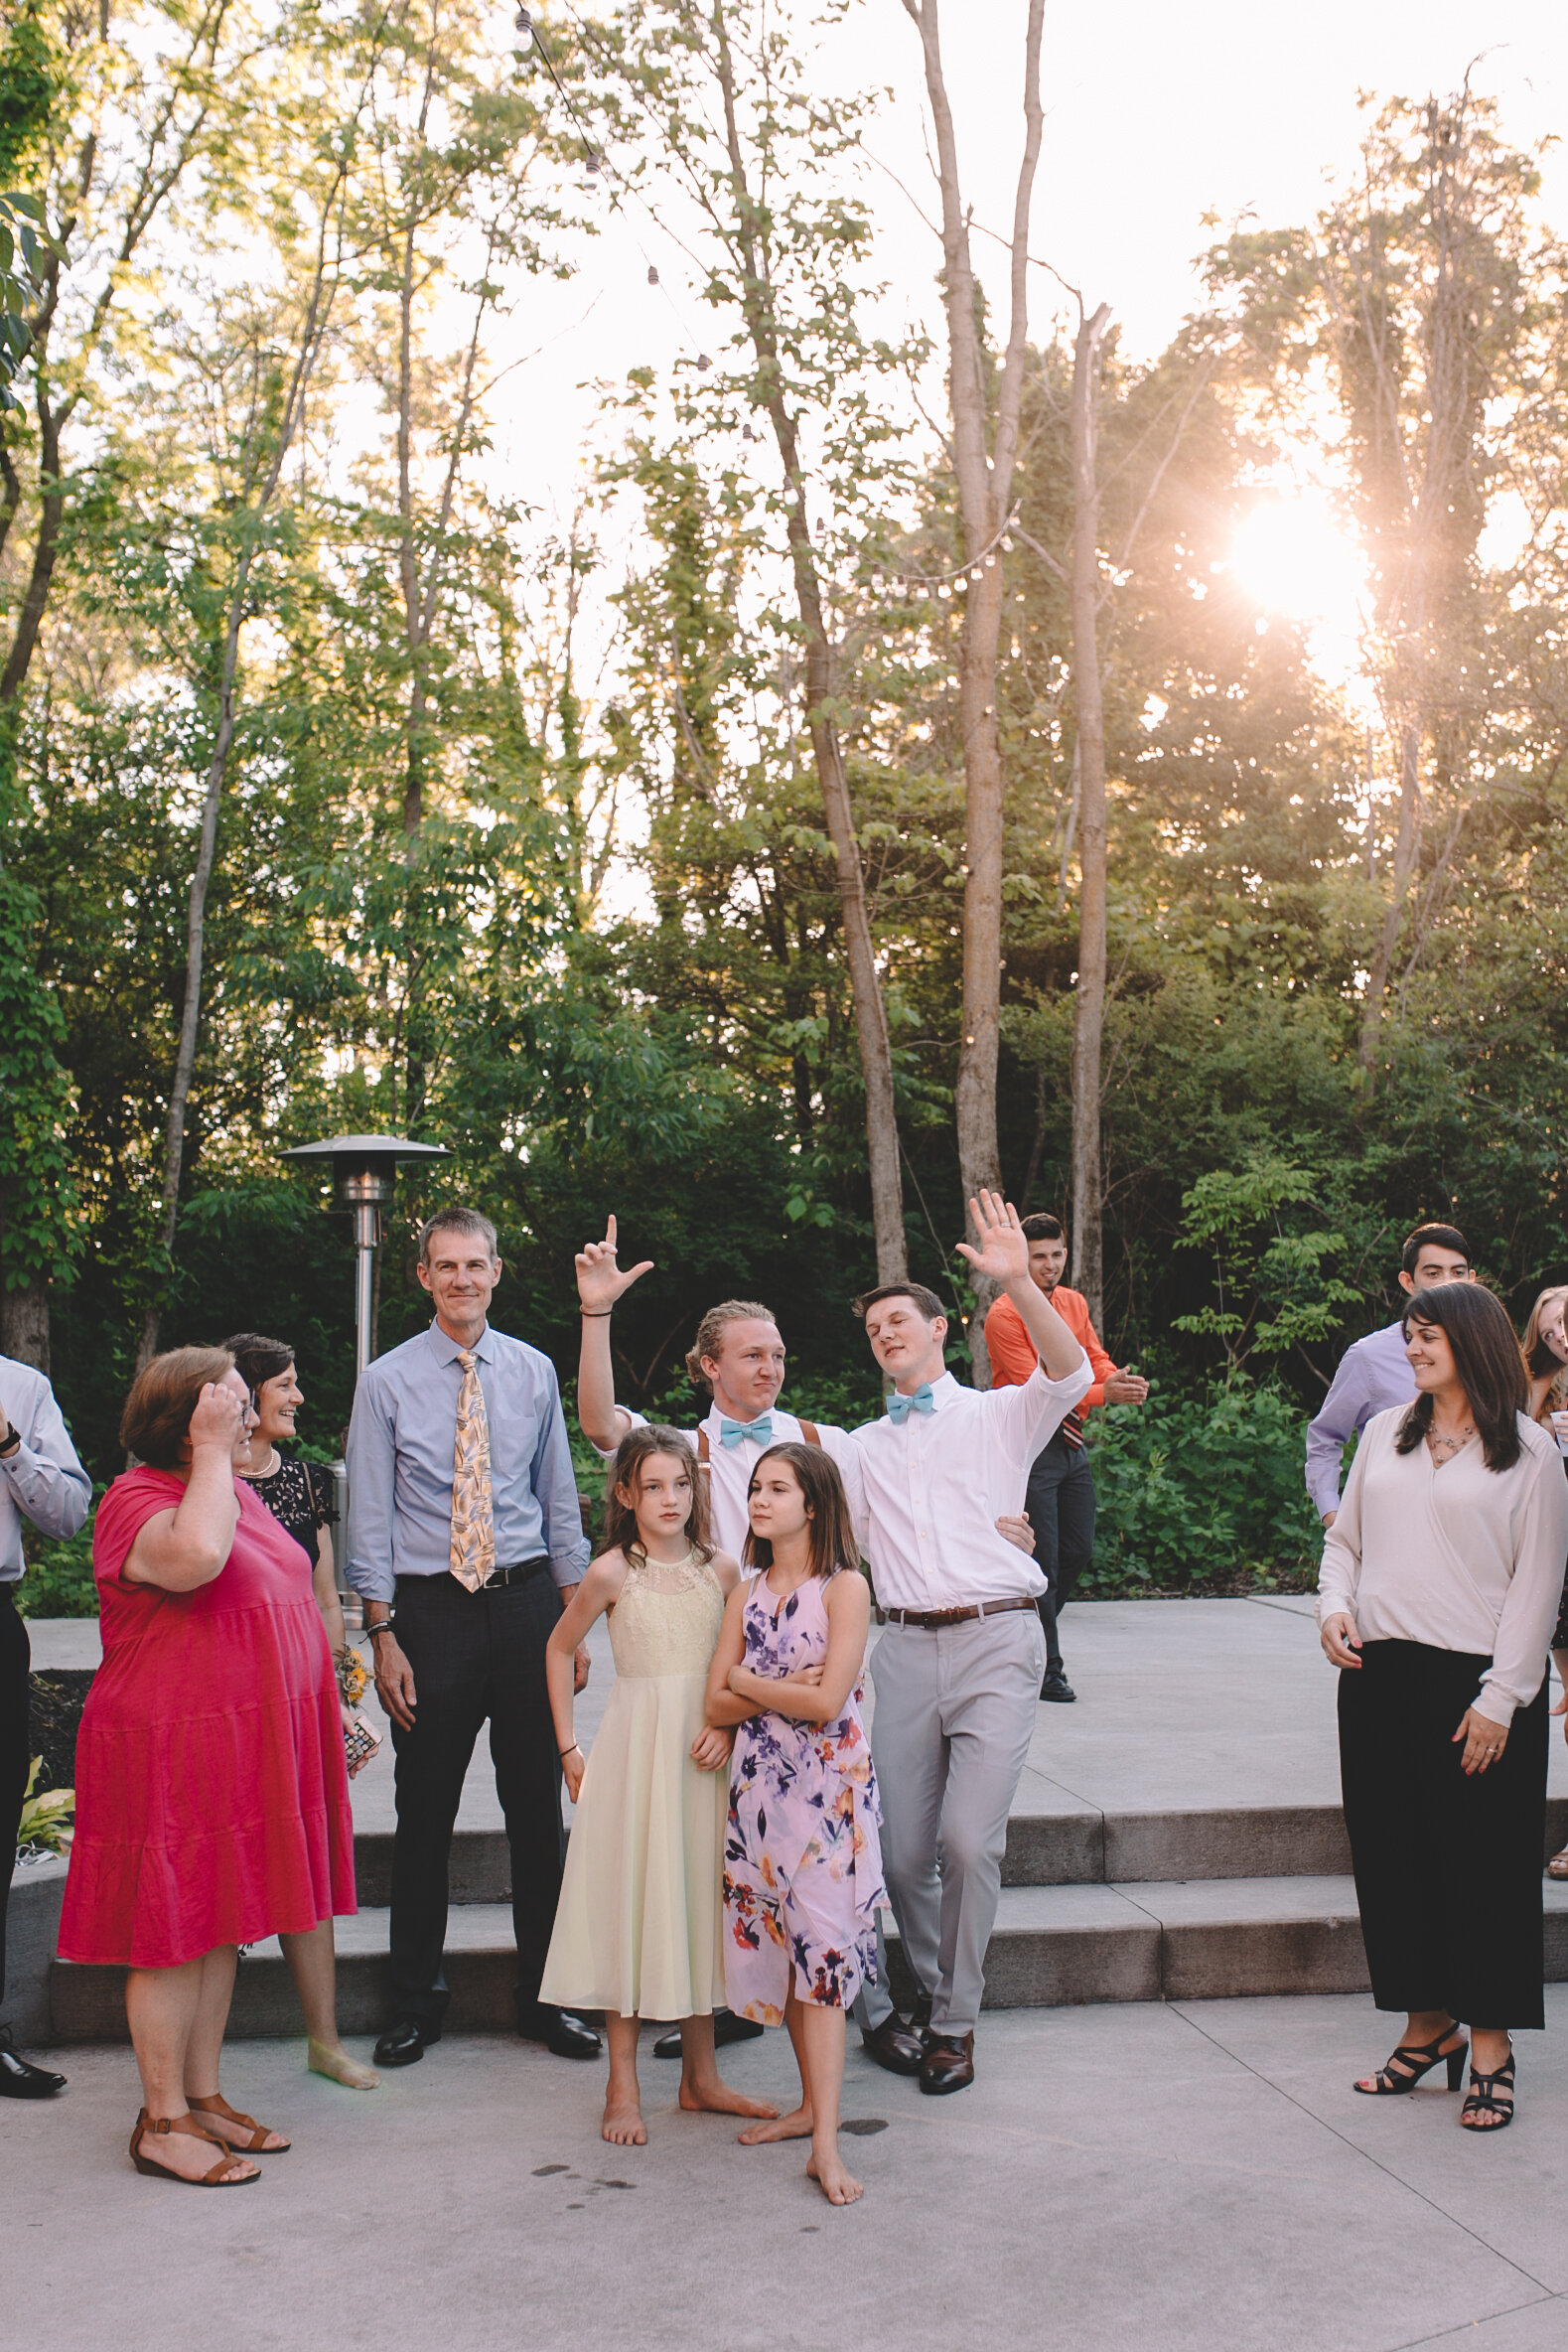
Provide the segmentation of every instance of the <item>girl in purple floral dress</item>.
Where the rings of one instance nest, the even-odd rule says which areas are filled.
[[[857,1549],[839,1472],[823,1449],[787,1442],[763,1453],[751,1480],[746,1560],[753,1573],[730,1597],[709,1678],[708,1721],[738,1727],[732,1760],[724,1877],[726,1989],[731,2008],[764,2024],[788,2026],[801,2074],[802,2101],[792,2114],[742,2132],[743,2142],[810,2135],[814,2146],[807,2170],[834,2204],[850,2203],[863,2192],[843,2166],[836,2143],[847,2009],[876,1968],[876,1911],[886,1906],[878,1833],[880,1813],[868,1739],[859,1712],[870,1605],[867,1583],[852,1565]]]

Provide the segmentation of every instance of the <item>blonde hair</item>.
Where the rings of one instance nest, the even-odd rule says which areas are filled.
[[[711,1385],[702,1369],[702,1358],[718,1359],[724,1330],[737,1320],[756,1319],[771,1323],[777,1322],[770,1308],[757,1302],[731,1299],[711,1308],[701,1320],[692,1346],[686,1354],[685,1365],[688,1376],[694,1386],[708,1389]]]
[[[1560,1409],[1568,1393],[1568,1369],[1540,1337],[1540,1321],[1546,1310],[1556,1301],[1568,1302],[1568,1286],[1552,1286],[1542,1291],[1535,1301],[1526,1324],[1521,1343],[1531,1381],[1551,1376],[1536,1417],[1543,1420],[1555,1409]]]

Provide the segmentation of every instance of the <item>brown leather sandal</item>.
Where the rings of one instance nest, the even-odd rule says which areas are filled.
[[[1545,1865],[1545,1873],[1548,1878],[1559,1881],[1568,1880],[1568,1848],[1552,1855]]]
[[[198,2124],[189,2112],[179,2118],[152,2119],[143,2107],[131,2135],[129,2153],[138,2173],[201,2187],[243,2185],[260,2178],[259,2170],[242,2172],[235,2169],[236,2157],[223,2141]],[[141,2153],[141,2137],[149,2132],[158,2137],[178,2132],[209,2141],[220,2150],[219,2160],[200,2177],[184,2174]]]
[[[208,2132],[235,2151],[248,2155],[286,2153],[292,2143],[259,2123],[252,2117],[236,2111],[219,2095],[189,2099],[190,2110],[206,2118]],[[273,2148],[264,2145],[269,2135],[279,2137],[281,2144]]]

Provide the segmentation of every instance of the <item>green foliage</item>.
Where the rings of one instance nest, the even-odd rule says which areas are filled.
[[[32,1759],[17,1836],[17,1855],[69,1854],[73,1835],[71,1819],[74,1809],[74,1790],[51,1790],[33,1796],[33,1789],[44,1759],[40,1756]]]
[[[1326,1269],[1344,1257],[1348,1245],[1344,1233],[1314,1229],[1287,1231],[1285,1213],[1321,1203],[1321,1178],[1272,1152],[1252,1152],[1238,1171],[1210,1170],[1184,1196],[1183,1246],[1210,1252],[1214,1266],[1215,1301],[1174,1320],[1174,1329],[1219,1339],[1232,1372],[1240,1372],[1251,1355],[1274,1356],[1330,1338],[1342,1321],[1341,1309],[1357,1303],[1357,1291]]]
[[[71,1539],[56,1540],[43,1537],[30,1527],[25,1530],[26,1573],[13,1589],[19,1612],[27,1618],[95,1618],[99,1611],[92,1565],[92,1532],[97,1503],[106,1489],[101,1484],[94,1489],[92,1508],[82,1528]]]
[[[1136,1597],[1142,1591],[1200,1592],[1215,1578],[1229,1584],[1237,1570],[1248,1572],[1259,1588],[1301,1589],[1314,1578],[1323,1530],[1302,1483],[1302,1412],[1287,1392],[1235,1378],[1197,1396],[1170,1395],[1157,1386],[1143,1407],[1107,1406],[1090,1414],[1086,1425],[1096,1489],[1095,1560],[1079,1589],[1103,1597]]]

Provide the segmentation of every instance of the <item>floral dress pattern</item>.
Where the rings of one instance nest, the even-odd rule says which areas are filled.
[[[876,1980],[876,1912],[888,1904],[880,1857],[880,1807],[868,1739],[859,1711],[864,1687],[858,1681],[842,1715],[831,1723],[810,1723],[772,1711],[739,1726],[732,1757],[724,1873],[726,1984],[730,2007],[764,2025],[783,2024],[791,1971],[800,2001],[848,2008],[864,1982]],[[760,1678],[783,1679],[824,1659],[828,1632],[824,1581],[812,1577],[778,1604],[760,1573],[749,1584],[744,1607],[745,1666]]]

